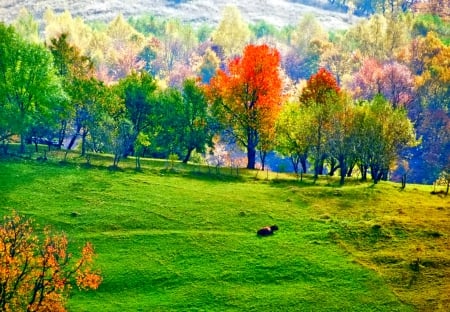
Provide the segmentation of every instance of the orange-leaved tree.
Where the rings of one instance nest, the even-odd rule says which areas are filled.
[[[229,62],[227,70],[219,70],[212,79],[208,88],[213,114],[221,121],[225,127],[233,129],[234,136],[238,142],[247,149],[247,169],[255,169],[256,151],[259,143],[265,140],[265,136],[269,136],[274,128],[275,120],[280,108],[282,91],[282,83],[279,73],[280,55],[277,50],[266,45],[248,45],[244,50],[243,56],[235,58]]]
[[[32,222],[14,212],[11,216],[4,216],[4,222],[0,226],[0,311],[65,311],[66,299],[73,283],[82,289],[96,289],[101,283],[99,272],[93,270],[92,265],[94,253],[93,247],[89,242],[83,247],[81,257],[77,260],[67,251],[68,241],[64,235],[53,235],[47,228],[44,232],[42,241],[33,233]]]

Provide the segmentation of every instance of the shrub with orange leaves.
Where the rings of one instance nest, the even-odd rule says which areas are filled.
[[[11,216],[4,216],[4,222],[0,226],[0,311],[66,311],[65,307],[66,299],[73,283],[82,289],[97,289],[102,279],[98,272],[92,269],[94,250],[91,244],[87,242],[82,251],[80,259],[74,260],[72,254],[67,252],[68,240],[64,234],[58,235],[53,235],[47,227],[44,231],[44,238],[42,243],[33,232],[32,222],[14,212]]]

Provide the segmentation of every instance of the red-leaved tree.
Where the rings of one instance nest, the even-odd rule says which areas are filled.
[[[245,48],[243,57],[238,57],[229,62],[227,70],[219,70],[211,81],[208,90],[213,112],[225,127],[233,129],[233,133],[236,139],[247,151],[247,169],[255,169],[256,151],[259,144],[266,141],[267,137],[272,135],[276,118],[280,108],[282,92],[282,82],[279,74],[280,56],[277,50],[266,45],[249,45]]]

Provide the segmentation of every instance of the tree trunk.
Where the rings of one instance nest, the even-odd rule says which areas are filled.
[[[113,166],[114,168],[118,167],[118,164],[120,160],[120,154],[115,154],[114,157]]]
[[[365,182],[366,180],[367,182],[367,165],[361,165],[359,166],[361,173],[361,181]]]
[[[316,160],[315,158],[314,165],[314,174],[313,181],[316,182],[317,178],[318,180],[319,170],[319,164],[320,160],[317,158]]]
[[[63,120],[62,122],[61,120],[61,127],[59,131],[58,144],[58,149],[61,149],[65,137],[67,126],[67,121]]]
[[[347,174],[347,165],[345,159],[346,158],[342,155],[339,156],[340,175],[340,184],[341,186],[344,185],[345,181],[345,178]]]
[[[380,181],[380,180],[382,176],[382,173],[378,165],[372,165],[370,166],[371,170],[371,173],[372,179],[375,185],[376,184]]]
[[[371,177],[372,175],[372,180],[373,180],[375,184],[379,181],[377,181],[378,173],[378,169],[376,165],[371,165],[370,167]]]
[[[141,166],[140,163],[140,159],[139,155],[137,155],[135,156],[136,164],[136,170],[140,170]]]
[[[71,150],[73,146],[75,143],[76,139],[80,133],[81,127],[82,126],[77,124],[77,127],[75,133],[72,137],[68,145],[67,149],[70,150]]]
[[[335,173],[337,169],[339,169],[341,165],[340,162],[333,157],[331,157],[330,164],[330,169],[329,176],[334,176]]]
[[[349,167],[347,171],[347,177],[351,177],[352,175],[353,170],[355,166],[355,165],[354,161]]]
[[[317,180],[319,175],[323,175],[324,166],[324,162],[326,158],[326,156],[327,155],[323,154],[315,160],[314,171],[314,182]]]
[[[21,154],[25,153],[25,135],[22,133],[20,136],[20,152]]]
[[[256,147],[258,143],[258,134],[256,130],[249,127],[247,130],[247,161],[248,159],[247,165],[247,169],[255,169],[256,161]]]
[[[307,155],[306,153],[304,154],[300,157],[300,163],[302,168],[302,172],[305,173],[307,172]]]
[[[267,154],[267,152],[265,151],[260,151],[261,165],[261,170],[264,171],[265,167],[265,161]]]
[[[293,156],[291,156],[290,159],[293,166],[294,171],[298,176],[299,162],[299,157]]]
[[[387,181],[388,179],[389,169],[382,169],[380,173],[381,177],[380,179],[384,181]]]
[[[87,131],[83,131],[82,138],[81,152],[81,156],[84,156],[86,153],[86,143]]]
[[[194,149],[192,148],[188,148],[188,150],[185,157],[184,158],[182,162],[185,164],[188,162],[191,156],[191,154]]]
[[[255,147],[248,146],[247,149],[247,158],[248,162],[247,165],[247,169],[255,169],[256,159],[256,151]]]

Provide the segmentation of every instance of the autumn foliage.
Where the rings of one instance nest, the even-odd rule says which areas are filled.
[[[55,235],[45,228],[42,241],[34,234],[31,221],[13,213],[13,215],[4,217],[4,222],[0,226],[0,311],[66,311],[65,304],[67,296],[73,283],[81,289],[97,289],[102,280],[98,272],[92,270],[94,251],[93,246],[88,242],[82,249],[81,257],[76,261],[68,250],[68,241],[65,235]]]
[[[328,71],[324,68],[320,68],[317,73],[311,76],[307,82],[307,86],[302,92],[300,99],[301,102],[305,104],[313,102],[317,104],[324,104],[328,102],[330,95],[339,93],[340,89],[334,76]]]
[[[209,94],[213,104],[213,109],[217,117],[227,126],[232,127],[236,138],[247,149],[248,163],[247,168],[254,169],[255,165],[256,148],[262,138],[270,135],[274,128],[275,120],[281,104],[281,91],[282,85],[279,73],[280,56],[277,50],[266,45],[248,45],[245,49],[242,57],[238,57],[230,61],[227,70],[219,70],[210,83]]]

